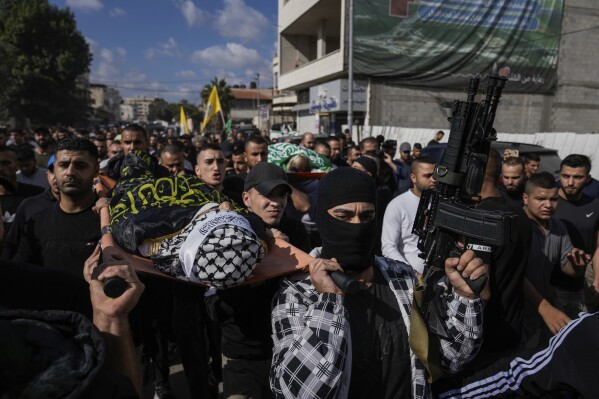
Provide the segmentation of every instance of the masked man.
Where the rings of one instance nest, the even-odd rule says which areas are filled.
[[[329,173],[321,180],[318,190],[316,220],[322,239],[323,246],[312,251],[311,255],[317,257],[309,266],[309,274],[297,275],[283,280],[281,289],[275,298],[272,318],[274,347],[270,378],[271,388],[276,397],[293,398],[342,398],[349,397],[370,398],[430,398],[423,364],[410,348],[410,318],[415,274],[409,265],[373,255],[376,231],[374,182],[368,174],[352,168],[340,168]],[[446,259],[447,295],[438,299],[447,310],[448,340],[441,339],[439,353],[441,367],[450,372],[456,372],[475,355],[481,342],[483,301],[470,290],[463,279],[468,276],[474,280],[487,273],[487,267],[468,250],[460,258]],[[347,275],[361,283],[363,289],[354,294],[346,293],[334,284],[329,273],[343,269]]]

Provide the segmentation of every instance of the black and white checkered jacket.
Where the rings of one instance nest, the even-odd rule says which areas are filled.
[[[308,274],[299,277],[283,279],[281,289],[275,298],[272,314],[274,348],[270,376],[271,389],[277,398],[346,398],[351,376],[351,356],[350,331],[342,296],[329,293],[318,293],[311,283]],[[441,364],[449,373],[456,372],[476,355],[482,341],[482,320],[483,300],[468,300],[450,292],[446,299],[449,316],[446,322],[453,339],[449,341],[441,341]],[[409,332],[412,295],[415,278],[411,266],[386,258],[376,257],[375,264],[381,271],[395,295],[400,306],[404,324]],[[426,380],[424,366],[410,349],[412,388],[412,399],[430,398],[431,394]]]

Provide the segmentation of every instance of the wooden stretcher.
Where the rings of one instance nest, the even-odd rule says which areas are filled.
[[[268,243],[268,252],[254,270],[253,274],[242,284],[250,284],[285,275],[298,271],[307,269],[308,265],[314,258],[292,245],[280,239],[275,239]],[[178,281],[183,281],[160,271],[154,268],[151,260],[130,253],[124,250],[116,243],[109,230],[110,222],[110,216],[108,207],[103,207],[100,212],[102,235],[102,249],[103,263],[123,261],[127,261],[131,263],[136,272],[158,276]],[[95,189],[99,198],[108,198],[108,192],[115,185],[115,181],[104,175],[99,175],[95,181]]]

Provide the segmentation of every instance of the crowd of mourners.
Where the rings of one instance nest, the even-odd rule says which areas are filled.
[[[448,140],[441,130],[425,145],[368,136],[355,143],[349,131],[329,136],[311,134],[273,139],[232,129],[228,134],[183,134],[173,129],[147,131],[142,125],[131,125],[94,130],[40,127],[36,129],[0,128],[0,205],[4,222],[0,274],[0,398],[80,397],[84,398],[139,397],[150,388],[155,398],[175,398],[169,378],[171,365],[181,363],[191,398],[447,398],[517,397],[584,398],[599,397],[595,381],[599,330],[599,213],[599,182],[591,177],[591,161],[586,155],[570,154],[562,160],[559,171],[545,171],[539,155],[490,151],[477,207],[486,211],[512,214],[512,240],[503,246],[469,245],[459,258],[447,258],[442,280],[427,283],[439,285],[439,295],[431,300],[440,318],[435,330],[420,314],[413,295],[427,272],[413,228],[422,193],[436,188],[434,152],[426,151]],[[121,182],[138,166],[132,159],[141,159],[153,179],[185,179],[196,182],[211,200],[228,203],[228,209],[247,216],[259,237],[256,218],[267,237],[286,241],[314,257],[306,270],[226,289],[197,279],[200,260],[160,269],[196,284],[133,271],[135,265],[123,258],[108,262],[105,271],[94,274],[94,269],[103,262],[99,243],[107,232],[98,212],[108,204],[99,199],[93,185],[99,173]],[[179,225],[174,232],[154,241],[171,252],[189,250],[188,239],[195,233]],[[114,275],[123,278],[130,286],[119,298],[106,298],[101,283]],[[360,290],[345,293],[332,278],[339,270],[359,282]],[[212,231],[214,244],[250,228],[240,221],[220,236]],[[474,292],[465,281],[488,277],[482,292]],[[140,189],[134,193],[144,205],[152,202],[151,193]],[[220,265],[218,256],[201,260],[202,265]],[[132,254],[144,255],[140,240],[133,244]],[[114,216],[119,208],[109,199],[110,212]],[[132,191],[121,190],[121,198],[133,197]],[[141,214],[133,200],[131,214]]]

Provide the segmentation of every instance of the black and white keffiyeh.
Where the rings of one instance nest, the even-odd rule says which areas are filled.
[[[152,259],[155,268],[174,277],[192,282],[205,284],[218,288],[226,288],[240,284],[251,275],[255,267],[264,256],[264,249],[248,221],[242,216],[234,212],[219,210],[216,203],[201,208],[189,224],[177,234],[139,249]]]

